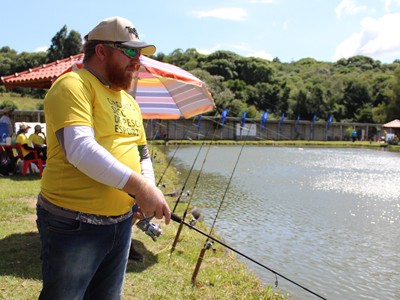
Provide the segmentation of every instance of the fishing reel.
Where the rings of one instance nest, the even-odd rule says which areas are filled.
[[[152,217],[154,216],[148,217],[147,218],[143,212],[141,212],[143,219],[142,219],[136,223],[136,226],[141,230],[147,235],[151,237],[155,242],[162,233],[162,230],[160,226],[155,224],[156,223],[151,222]],[[135,204],[132,209],[133,214],[139,210],[139,205]]]
[[[195,226],[198,220],[202,218],[202,216],[200,210],[196,207],[195,207],[191,209],[190,213],[192,216],[192,218],[189,223],[191,227]]]
[[[135,225],[147,235],[151,237],[154,240],[152,241],[156,241],[159,236],[161,236],[162,232],[162,230],[160,226],[153,223],[151,220],[154,217],[150,217],[146,218],[143,213],[144,218]]]

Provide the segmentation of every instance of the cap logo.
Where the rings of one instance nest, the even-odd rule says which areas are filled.
[[[130,35],[131,34],[135,35],[136,39],[139,39],[139,37],[138,33],[136,29],[132,27],[127,26],[125,27],[128,31]]]

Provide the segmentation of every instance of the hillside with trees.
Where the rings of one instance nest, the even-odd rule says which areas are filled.
[[[324,62],[309,58],[291,62],[281,62],[278,57],[271,61],[254,57],[244,57],[229,51],[217,51],[208,55],[201,54],[194,48],[185,50],[177,49],[169,54],[157,53],[153,58],[176,65],[192,73],[206,82],[215,100],[218,114],[224,109],[229,109],[229,115],[238,117],[246,110],[248,118],[258,118],[267,110],[270,117],[278,119],[283,112],[287,119],[311,120],[315,115],[318,120],[326,120],[332,115],[335,122],[345,121],[367,123],[383,123],[400,117],[400,58],[389,65],[365,56],[355,56],[333,62]],[[65,25],[51,40],[51,45],[46,52],[19,53],[7,46],[0,47],[0,75],[5,76],[79,53],[82,45],[81,35],[72,29],[69,33]],[[45,90],[16,88],[12,92],[43,99]],[[4,85],[0,85],[0,93],[5,91]]]

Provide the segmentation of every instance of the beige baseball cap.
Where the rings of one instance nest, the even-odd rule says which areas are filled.
[[[141,49],[141,53],[148,56],[153,54],[156,52],[156,48],[154,45],[150,45],[142,41],[140,41],[138,33],[134,25],[130,21],[126,19],[121,17],[115,16],[106,19],[102,21],[88,33],[84,38],[89,41],[93,40],[106,41],[121,43],[124,47],[132,48]]]
[[[32,127],[30,127],[30,126],[25,123],[21,123],[19,127],[21,131],[22,130],[26,130]]]

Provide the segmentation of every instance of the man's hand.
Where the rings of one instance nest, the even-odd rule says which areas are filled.
[[[144,213],[146,217],[153,216],[153,215],[158,219],[165,218],[165,224],[169,224],[171,216],[171,212],[163,194],[158,188],[151,184],[140,174],[133,172],[125,186],[123,190],[130,194],[135,196],[136,201],[140,208],[142,213]]]

